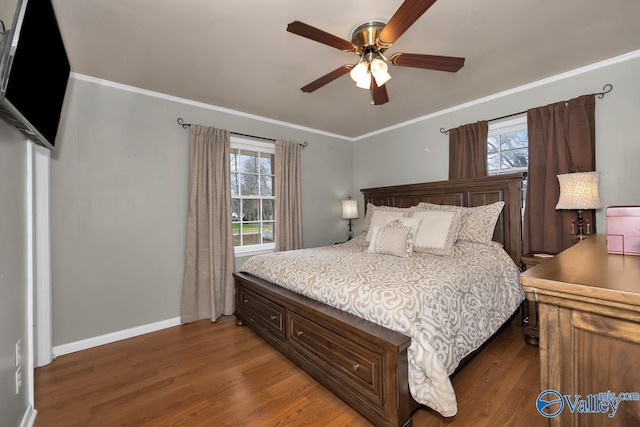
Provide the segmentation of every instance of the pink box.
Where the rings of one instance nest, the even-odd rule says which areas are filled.
[[[612,206],[607,208],[607,248],[609,253],[629,255],[640,255],[640,206]]]

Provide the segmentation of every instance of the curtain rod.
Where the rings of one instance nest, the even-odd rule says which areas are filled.
[[[613,88],[612,84],[607,83],[603,87],[603,92],[592,93],[591,95],[597,96],[601,100],[607,93],[611,92]],[[500,120],[508,118],[527,113],[526,109],[525,111],[518,112],[503,116],[487,120],[485,121],[490,122]],[[439,131],[444,134],[448,134],[451,129],[447,130],[446,131],[442,126]]]
[[[246,134],[230,131],[230,133],[234,135],[248,137],[262,140],[274,142],[276,141],[275,139],[258,136]],[[177,123],[185,129],[191,126],[191,124],[189,123],[185,123],[182,118],[178,118]],[[305,142],[298,144],[303,148],[307,146],[308,146],[308,141],[303,141]]]

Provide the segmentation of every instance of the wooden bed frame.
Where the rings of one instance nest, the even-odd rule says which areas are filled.
[[[298,294],[246,273],[235,272],[236,324],[246,325],[375,425],[399,427],[412,425],[411,415],[419,405],[412,397],[409,390],[407,349],[412,341],[409,337]],[[506,202],[496,226],[494,240],[502,243],[516,264],[520,266],[521,246],[521,184],[524,174],[512,174],[500,176],[363,189],[364,202],[380,206],[410,207],[422,202],[472,207],[500,201]]]

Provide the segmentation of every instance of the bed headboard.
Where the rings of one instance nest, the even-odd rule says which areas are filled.
[[[489,204],[499,201],[504,201],[505,205],[496,225],[493,240],[501,243],[517,265],[521,265],[522,239],[522,218],[521,214],[522,200],[522,193],[521,186],[525,173],[513,174],[466,179],[442,181],[361,189],[364,196],[365,210],[368,202],[378,206],[409,207],[416,205],[420,202],[471,207]]]

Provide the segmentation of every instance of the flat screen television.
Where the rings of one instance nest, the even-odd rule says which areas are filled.
[[[70,66],[51,0],[18,0],[11,27],[4,32],[0,46],[0,116],[19,130],[32,141],[50,149],[54,149],[61,114],[70,73]]]

